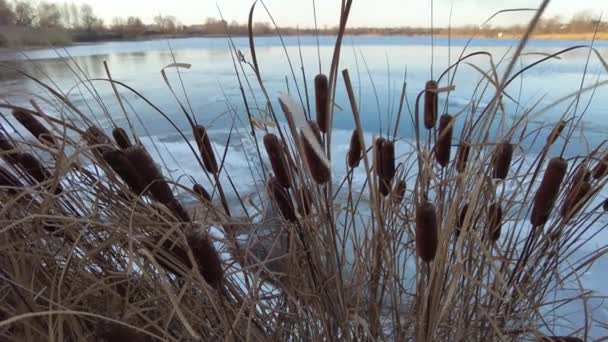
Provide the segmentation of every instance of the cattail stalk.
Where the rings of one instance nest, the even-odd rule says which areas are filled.
[[[263,141],[273,170],[276,178],[281,186],[288,189],[291,185],[291,178],[289,172],[288,166],[282,146],[281,142],[277,136],[271,133],[265,135]]]
[[[323,161],[302,131],[301,134],[301,140],[307,164],[312,177],[317,184],[324,184],[328,182],[331,176],[331,171]],[[312,131],[317,143],[321,144],[321,137],[319,127],[312,121],[308,121],[309,126]],[[319,153],[323,153],[321,150]]]
[[[359,138],[358,134],[358,130],[355,129],[352,134],[350,142],[350,145],[348,153],[348,166],[351,168],[355,168],[359,165],[362,155],[362,147]]]
[[[437,161],[442,167],[446,167],[450,161],[451,149],[451,144],[453,132],[453,124],[454,120],[452,116],[448,114],[443,114],[440,119],[438,136],[435,149],[435,156]]]
[[[118,127],[113,130],[112,134],[114,139],[116,143],[121,149],[125,149],[133,146],[126,131],[122,128]]]
[[[552,209],[558,196],[562,182],[567,171],[567,162],[563,159],[559,157],[551,159],[548,165],[543,178],[535,196],[531,218],[532,225],[536,227],[544,224],[547,222]]]
[[[423,261],[428,262],[432,261],[436,254],[438,242],[438,238],[436,214],[434,205],[427,201],[424,201],[417,206],[416,213],[416,248],[417,254]]]
[[[494,157],[494,178],[505,180],[508,175],[512,160],[513,152],[513,145],[508,142],[509,141],[505,141],[497,145]]]
[[[328,104],[329,98],[329,84],[327,76],[323,74],[319,74],[314,78],[315,90],[316,108],[317,114],[316,121],[319,128],[321,132],[326,133],[328,132],[329,120],[328,110],[329,108]]]
[[[195,139],[199,148],[203,162],[205,167],[208,172],[213,174],[217,174],[219,169],[211,143],[205,127],[199,125],[195,127],[194,132]]]
[[[462,142],[461,142],[458,148],[457,154],[456,165],[456,169],[458,173],[462,173],[465,172],[469,157],[471,147],[469,142],[465,141],[464,141]]]
[[[438,110],[438,93],[435,91],[439,88],[437,82],[433,80],[429,80],[425,85],[424,100],[424,125],[426,129],[430,129],[434,128],[437,120]]]

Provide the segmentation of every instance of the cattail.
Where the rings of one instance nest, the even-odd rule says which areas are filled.
[[[132,144],[127,133],[123,128],[119,127],[118,127],[113,130],[112,134],[114,139],[117,144],[121,149],[125,149],[130,147],[133,145]]]
[[[348,153],[348,166],[351,168],[355,168],[359,165],[362,154],[362,147],[359,138],[357,129],[355,129],[352,134],[350,142],[350,145]]]
[[[144,188],[148,189],[155,200],[165,205],[170,209],[180,218],[185,221],[187,221],[181,206],[177,202],[169,185],[147,151],[142,146],[134,146],[124,150],[128,158],[136,167],[143,179]]]
[[[547,136],[547,141],[548,145],[550,145],[554,144],[557,139],[565,128],[567,123],[563,120],[561,120],[553,127],[552,131],[548,137]]]
[[[321,132],[327,133],[328,129],[329,121],[328,113],[329,89],[329,85],[327,76],[323,74],[319,74],[314,78],[315,90],[316,106],[317,114],[316,121]]]
[[[467,213],[468,213],[469,208],[469,204],[465,203],[461,209],[461,210],[456,223],[456,236],[459,237],[461,233],[461,230],[464,225]]]
[[[608,199],[605,199],[603,203],[603,207],[604,211],[608,211]]]
[[[132,328],[128,327],[124,325],[112,322],[102,321],[97,326],[95,330],[95,340],[101,341],[120,342],[145,342],[149,340],[146,336]]]
[[[380,188],[382,195],[387,196],[390,192],[391,186],[390,186],[395,174],[395,154],[394,143],[390,141],[386,141],[382,144],[381,157],[381,165],[380,170],[382,173],[380,176],[380,180],[382,185]]]
[[[212,146],[209,137],[205,128],[199,125],[195,127],[194,131],[194,135],[205,167],[208,172],[214,174],[218,174],[218,166]]]
[[[8,163],[13,165],[17,163],[16,156],[17,156],[17,152],[15,146],[10,142],[9,138],[0,132],[0,152],[5,152],[3,153],[2,154],[2,158],[6,160]]]
[[[531,222],[533,226],[539,226],[547,222],[560,190],[561,184],[567,171],[567,162],[563,159],[558,157],[551,159],[548,165],[543,178],[535,196],[531,218]]]
[[[305,217],[309,215],[311,211],[312,195],[309,189],[304,187],[303,187],[297,190],[297,197],[298,211],[302,217]]]
[[[171,239],[165,239],[160,236],[156,236],[150,241],[145,242],[147,247],[154,251],[155,257],[161,267],[177,276],[187,273],[192,267],[187,251]],[[162,244],[159,243],[163,240]]]
[[[379,137],[375,140],[374,145],[374,166],[376,174],[376,175],[380,176],[382,173],[382,147],[385,141],[386,141],[383,137]]]
[[[212,242],[206,233],[196,232],[191,232],[187,238],[188,244],[191,250],[200,272],[204,279],[212,286],[217,288],[221,284],[223,277],[223,271],[220,257]]]
[[[103,154],[103,158],[106,162],[119,177],[130,187],[132,191],[138,195],[144,191],[146,185],[144,179],[138,174],[137,170],[123,151],[115,150],[109,150]]]
[[[463,173],[466,169],[471,147],[469,142],[463,141],[465,142],[461,142],[458,148],[457,154],[456,165],[456,169],[458,173]]]
[[[13,111],[13,115],[20,124],[24,127],[36,138],[42,143],[48,145],[55,145],[55,141],[52,135],[48,129],[31,113],[26,111],[16,110]]]
[[[492,242],[496,242],[499,238],[501,233],[502,225],[502,221],[503,211],[501,205],[497,203],[492,203],[488,209],[488,218],[489,232],[489,236]]]
[[[42,165],[39,160],[29,153],[20,153],[17,158],[19,164],[25,172],[38,182],[41,183],[49,179],[51,175],[49,171]]]
[[[577,184],[584,181],[585,182],[589,182],[591,178],[591,173],[588,168],[584,166],[580,166],[576,173],[575,174],[572,179],[572,185]]]
[[[7,170],[0,166],[0,187],[9,187],[8,192],[11,194],[15,194],[18,192],[14,189],[16,188],[22,188],[23,184],[12,174]]]
[[[451,149],[451,143],[453,131],[453,122],[454,120],[452,116],[448,114],[443,114],[440,119],[438,136],[436,144],[435,152],[435,156],[437,161],[442,167],[446,167],[450,161]]]
[[[494,178],[505,180],[509,172],[513,154],[513,145],[508,142],[509,141],[505,141],[497,145],[494,157]]]
[[[393,197],[394,201],[398,204],[402,203],[403,200],[405,195],[406,189],[406,184],[405,180],[399,180],[395,186],[393,190]]]
[[[575,337],[567,336],[543,336],[545,337],[540,337],[538,341],[541,342],[583,342],[583,340],[579,338]]]
[[[199,198],[203,203],[207,203],[211,202],[211,197],[209,193],[202,185],[197,183],[198,184],[194,184],[193,189],[193,191]]]
[[[599,161],[593,172],[593,176],[595,180],[603,178],[606,174],[608,170],[608,153],[606,153],[601,161]]]
[[[95,126],[91,126],[84,132],[84,137],[90,147],[92,147],[92,150],[96,155],[98,157],[102,155],[106,152],[110,150],[109,144],[110,146],[111,144],[110,140],[101,129]]]
[[[416,213],[416,248],[417,254],[423,261],[428,262],[432,261],[434,258],[437,250],[438,240],[438,234],[437,229],[436,214],[434,205],[427,201],[424,201],[417,206]]]
[[[277,136],[271,133],[265,135],[263,141],[273,170],[278,181],[281,186],[285,188],[289,188],[291,184],[291,180],[285,155],[283,151],[281,142]]]
[[[581,201],[585,198],[591,189],[591,184],[586,181],[581,181],[583,182],[573,184],[569,190],[564,201],[564,203],[561,209],[561,216],[567,220],[574,216],[583,205],[580,205]]]
[[[301,131],[301,139],[304,152],[307,163],[311,174],[313,179],[319,184],[324,184],[328,182],[330,178],[331,174],[329,167],[324,163],[310,143]],[[319,128],[317,124],[312,121],[308,121],[309,126],[315,136],[320,146],[321,143],[321,137]],[[324,153],[321,150],[320,153]]]
[[[426,129],[431,129],[435,126],[437,118],[438,108],[438,93],[435,91],[439,88],[437,82],[433,80],[429,80],[425,85],[424,100],[424,124]]]
[[[278,181],[275,177],[271,177],[268,181],[268,192],[274,202],[278,207],[283,217],[287,220],[291,222],[295,222],[297,220],[294,209],[289,197],[288,193],[285,189],[281,187]]]

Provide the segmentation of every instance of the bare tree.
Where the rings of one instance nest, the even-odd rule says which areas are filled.
[[[21,26],[29,26],[33,25],[33,24],[36,19],[36,12],[34,7],[30,1],[16,1],[14,4],[14,10],[15,24]]]
[[[61,13],[57,4],[45,2],[41,2],[38,6],[37,14],[38,22],[38,26],[44,28],[56,28],[61,27],[62,21]]]
[[[14,23],[14,14],[6,0],[0,0],[0,25],[10,25]]]
[[[96,17],[91,6],[87,4],[83,4],[80,8],[80,18],[83,27],[86,31],[91,32],[97,30],[103,29],[103,22],[100,18]]]

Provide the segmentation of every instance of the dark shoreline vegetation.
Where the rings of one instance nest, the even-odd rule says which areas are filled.
[[[585,52],[608,72],[608,62],[592,45],[578,45],[548,54],[533,54],[530,64],[519,65],[528,41],[549,1],[544,0],[508,56],[463,49],[445,70],[431,71],[428,81],[412,86],[403,79],[393,107],[382,115],[386,130],[368,131],[362,126],[355,71],[341,66],[343,43],[353,0],[344,0],[330,60],[317,55],[319,69],[307,70],[302,59],[288,55],[295,87],[279,96],[268,90],[256,51],[255,2],[250,10],[248,47],[240,50],[232,43],[228,47],[243,109],[226,112],[235,123],[219,145],[187,99],[198,90],[166,76],[166,93],[188,126],[178,130],[174,117],[112,74],[111,64],[104,62],[104,84],[111,86],[115,98],[102,100],[85,71],[67,59],[74,77],[93,100],[89,103],[75,102],[50,79],[15,70],[38,87],[26,104],[16,105],[7,94],[0,104],[0,341],[6,341],[384,341],[488,341],[587,342],[605,335],[607,323],[595,317],[591,307],[605,308],[606,295],[583,288],[582,277],[601,258],[608,256],[608,244],[597,237],[608,228],[606,188],[608,181],[608,140],[573,156],[565,152],[586,113],[583,95],[604,91],[608,82],[564,84],[574,92],[560,100],[572,104],[554,121],[538,127],[527,121],[547,108],[518,102],[517,85],[529,70],[576,50]],[[155,141],[148,142],[132,128],[151,114],[166,118],[166,126],[175,128],[198,166],[190,171],[169,169]],[[482,74],[470,96],[472,105],[461,112],[449,105],[457,73],[478,71]],[[353,120],[347,141],[337,141],[334,129],[336,89],[346,91],[348,102],[341,114]],[[233,139],[254,148],[237,153],[252,177],[236,176],[226,163]],[[505,102],[517,103],[518,111],[512,120],[506,118]],[[408,125],[416,132],[410,141],[398,135],[399,128]],[[161,70],[174,73],[189,67],[178,60]],[[147,104],[141,112],[128,105],[134,97]],[[254,193],[239,192],[239,184],[256,184]],[[541,153],[530,153],[526,146],[531,140]],[[347,168],[344,176],[333,171],[337,164]],[[335,145],[347,142],[348,150],[336,150]],[[414,92],[415,101],[407,102],[408,92]]]
[[[225,37],[228,33],[233,36],[249,36],[248,24],[208,18],[202,23],[194,25],[182,25],[175,16],[158,15],[151,24],[143,23],[139,17],[115,18],[108,24],[95,15],[93,8],[86,4],[80,6],[66,3],[60,5],[43,1],[36,6],[28,0],[0,1],[0,47],[57,46],[64,46],[74,43],[139,40],[166,38],[207,37]],[[474,34],[478,37],[493,38],[513,38],[518,39],[525,33],[526,25],[496,26],[487,25],[480,31],[476,25],[458,27],[438,27],[434,29],[417,27],[364,27],[346,28],[345,35],[404,36],[447,36],[468,38]],[[572,16],[569,20],[559,17],[541,19],[532,36],[545,39],[580,40],[593,38],[596,31],[595,38],[599,40],[608,39],[608,24],[598,21],[591,11],[583,11]],[[267,22],[255,22],[251,28],[256,36],[281,34],[286,36],[307,35],[338,35],[339,27],[319,28],[274,27]]]

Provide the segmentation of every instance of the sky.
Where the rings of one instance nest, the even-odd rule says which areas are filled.
[[[87,3],[93,6],[95,13],[108,23],[115,17],[138,16],[147,23],[151,23],[154,16],[159,14],[175,16],[181,23],[189,25],[203,23],[207,17],[219,17],[218,7],[228,21],[234,20],[245,24],[253,0],[72,0],[78,4]],[[354,0],[349,23],[351,27],[362,26],[388,27],[403,26],[430,27],[431,0]],[[434,0],[434,20],[436,26],[449,26],[450,10],[453,4],[452,25],[480,24],[494,12],[507,8],[538,7],[542,0]],[[279,26],[314,27],[313,0],[263,0]],[[580,11],[589,10],[598,17],[603,11],[608,10],[608,0],[552,0],[546,12],[547,16],[560,15],[567,18]],[[318,21],[320,26],[336,26],[341,0],[316,0]],[[531,14],[506,14],[494,21],[495,24],[523,23],[531,18]],[[256,21],[270,21],[263,8],[259,3],[256,12]],[[57,0],[53,2],[64,3],[66,0]]]

